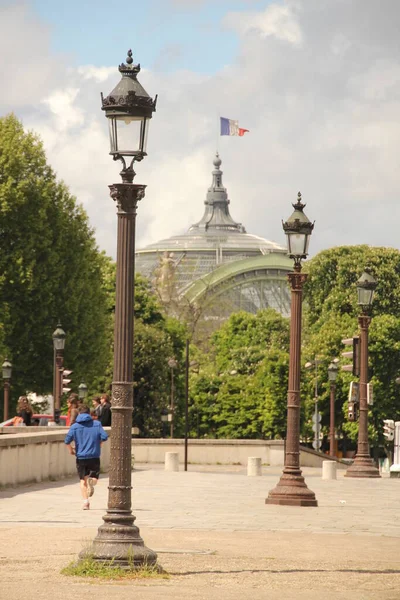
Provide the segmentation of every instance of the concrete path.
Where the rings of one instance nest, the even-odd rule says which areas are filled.
[[[138,582],[91,582],[64,577],[59,573],[95,535],[107,504],[107,478],[101,480],[93,497],[90,511],[82,511],[77,480],[28,486],[0,492],[0,599],[18,600],[71,598],[78,600],[89,597],[125,600],[134,597],[145,600],[200,599],[237,600],[313,599],[334,600],[400,600],[400,481],[387,478],[376,480],[345,479],[340,472],[336,481],[322,481],[320,469],[303,469],[308,486],[317,494],[318,508],[265,506],[265,498],[278,479],[282,469],[264,468],[262,477],[247,477],[244,467],[189,466],[190,472],[166,473],[160,465],[139,465],[133,475],[133,503],[136,522],[147,545],[158,552],[160,562],[171,575],[170,580],[150,580]]]

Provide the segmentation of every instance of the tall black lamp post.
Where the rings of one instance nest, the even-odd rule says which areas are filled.
[[[62,327],[60,321],[52,335],[54,352],[54,374],[53,395],[54,409],[53,407],[54,420],[56,420],[60,410],[60,401],[62,393],[63,365],[66,334]]]
[[[354,462],[347,470],[345,476],[350,477],[375,478],[380,477],[378,468],[375,466],[370,454],[368,434],[368,409],[367,396],[368,374],[368,335],[371,318],[370,314],[373,300],[374,292],[378,283],[367,268],[357,282],[358,302],[362,312],[358,319],[360,330],[360,366],[359,389],[359,423],[357,453]]]
[[[8,420],[9,408],[10,387],[10,383],[12,374],[12,364],[6,357],[2,365],[2,374],[4,385],[4,412],[3,419],[4,421]]]
[[[112,386],[112,414],[108,508],[90,551],[95,560],[111,560],[117,566],[156,564],[157,554],[144,545],[131,510],[131,437],[133,402],[134,281],[135,225],[137,204],[145,195],[145,185],[133,184],[135,174],[133,167],[135,161],[141,161],[146,155],[146,141],[149,122],[156,107],[156,101],[149,96],[137,79],[141,65],[134,65],[130,49],[125,63],[120,65],[121,80],[107,97],[102,97],[102,107],[108,120],[110,137],[110,153],[115,160],[121,160],[123,167],[121,173],[122,183],[109,185],[112,200],[116,201],[118,214],[116,292],[114,343],[114,374]]]
[[[265,503],[272,504],[302,506],[317,506],[317,501],[314,493],[307,486],[301,473],[300,464],[300,375],[301,341],[302,291],[307,275],[301,272],[302,266],[300,262],[308,256],[309,239],[315,225],[309,221],[303,210],[305,206],[301,201],[301,195],[299,191],[297,202],[293,206],[295,210],[287,221],[283,223],[283,228],[287,236],[288,250],[289,256],[294,259],[294,272],[288,274],[291,292],[290,348],[287,411],[287,427],[285,453],[285,463],[282,476],[276,487],[270,491]]]
[[[330,385],[330,435],[329,433],[330,441],[330,450],[329,452],[330,456],[335,457],[336,453],[335,452],[335,404],[336,382],[337,377],[339,368],[336,362],[332,361],[328,367],[328,378]]]

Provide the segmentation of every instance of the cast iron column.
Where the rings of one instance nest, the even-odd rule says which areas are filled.
[[[184,470],[187,471],[188,463],[188,442],[189,420],[189,414],[188,410],[189,404],[189,355],[190,345],[189,338],[187,338],[186,341],[185,366],[185,427],[184,450]]]
[[[133,348],[134,326],[134,273],[135,227],[137,204],[144,196],[146,186],[125,182],[109,186],[111,197],[117,202],[118,212],[116,291],[114,346],[114,380],[112,386],[112,419],[111,436],[108,509],[103,518],[104,524],[100,526],[92,548],[91,553],[96,560],[113,560],[116,565],[139,567],[143,565],[155,565],[157,558],[157,554],[145,546],[131,511],[131,472],[132,468],[131,437],[133,402]]]
[[[4,379],[4,412],[3,419],[4,421],[8,420],[9,406],[9,400],[10,380],[8,379]]]
[[[332,382],[330,384],[330,436],[329,434],[330,440],[330,453],[329,451],[330,456],[334,457],[336,456],[335,449],[335,400],[336,384]]]
[[[287,418],[287,428],[285,458],[285,464],[281,478],[276,487],[270,491],[267,499],[265,500],[266,504],[272,504],[302,506],[317,506],[317,501],[315,495],[307,486],[301,473],[300,464],[300,379],[302,300],[302,291],[307,275],[301,273],[301,265],[296,263],[294,272],[287,274],[291,288],[291,311],[290,334],[289,376],[288,385]]]
[[[56,411],[60,411],[60,401],[62,393],[63,366],[63,350],[59,349],[55,351],[55,374],[54,378],[55,388],[53,414],[54,421],[56,418]]]
[[[359,316],[360,338],[360,367],[359,390],[360,395],[359,400],[359,423],[357,453],[354,462],[346,471],[345,476],[350,477],[354,477],[375,478],[380,477],[379,470],[376,468],[370,455],[368,435],[368,412],[367,395],[368,373],[368,333],[371,317],[364,313]]]

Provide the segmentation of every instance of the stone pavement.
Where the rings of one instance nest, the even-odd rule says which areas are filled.
[[[134,596],[146,600],[194,599],[309,600],[400,600],[400,480],[387,478],[366,480],[346,479],[340,471],[336,481],[322,481],[320,469],[303,469],[307,484],[317,494],[319,508],[282,507],[265,505],[265,499],[282,472],[279,468],[264,468],[262,477],[247,477],[244,467],[189,465],[189,472],[165,472],[160,465],[137,465],[133,478],[133,503],[136,522],[147,545],[159,553],[159,561],[172,576],[167,580],[146,580],[138,582],[93,582],[61,576],[60,572],[95,535],[107,503],[107,478],[101,480],[93,497],[90,511],[82,511],[77,479],[27,486],[0,492],[0,599],[15,600],[73,598],[77,600],[89,597],[125,600]]]

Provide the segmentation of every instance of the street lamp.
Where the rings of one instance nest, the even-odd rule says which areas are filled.
[[[288,254],[294,261],[294,272],[288,274],[291,292],[290,348],[287,411],[287,428],[285,454],[285,463],[282,475],[276,487],[270,491],[265,503],[270,504],[301,506],[317,506],[317,501],[314,493],[307,486],[301,473],[300,464],[300,380],[301,338],[302,292],[307,275],[301,272],[301,260],[307,257],[308,251],[309,239],[314,227],[303,211],[305,205],[301,201],[301,195],[299,191],[297,203],[292,205],[295,209],[288,221],[283,222],[283,228],[287,236]]]
[[[168,358],[168,365],[170,369],[171,378],[170,393],[170,412],[171,416],[170,431],[170,437],[173,438],[174,436],[174,398],[175,394],[174,377],[174,370],[178,364],[177,360],[173,358]]]
[[[62,327],[60,321],[52,335],[54,352],[54,369],[53,392],[53,413],[55,422],[60,410],[60,401],[62,393],[63,365],[66,334]]]
[[[329,454],[333,457],[335,456],[335,403],[336,381],[339,369],[335,358],[335,360],[330,363],[328,367],[328,378],[330,385],[330,450]]]
[[[354,462],[347,470],[345,476],[350,477],[376,478],[380,476],[379,471],[374,464],[370,454],[368,435],[368,409],[367,396],[368,374],[368,333],[371,320],[370,314],[375,290],[377,285],[377,281],[367,268],[357,282],[358,305],[361,307],[362,312],[358,319],[360,330],[360,366],[359,389],[359,424],[357,450],[356,456]]]
[[[88,394],[88,389],[87,385],[83,382],[78,386],[78,397],[83,403],[86,399]]]
[[[9,405],[10,387],[10,382],[12,374],[12,364],[6,357],[2,365],[2,374],[4,385],[4,412],[3,419],[4,421],[8,420]]]
[[[115,160],[121,160],[123,167],[121,173],[122,183],[109,185],[111,198],[116,201],[118,217],[114,347],[114,367],[112,389],[112,414],[108,508],[107,513],[103,516],[104,524],[100,526],[90,552],[96,561],[112,560],[115,566],[139,566],[156,564],[157,554],[145,546],[131,510],[131,436],[133,401],[133,336],[135,227],[137,204],[145,195],[145,185],[133,184],[134,173],[133,164],[146,156],[146,143],[149,121],[156,107],[156,101],[149,96],[137,79],[141,66],[133,64],[132,53],[130,49],[125,63],[120,65],[121,80],[107,97],[102,97],[102,107],[109,122],[110,140],[110,153]],[[127,166],[126,158],[131,161]]]

